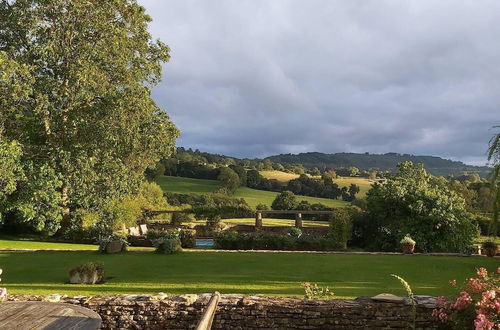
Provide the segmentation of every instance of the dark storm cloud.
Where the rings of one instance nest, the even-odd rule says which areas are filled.
[[[254,157],[278,153],[311,151],[334,152],[393,152],[437,155],[483,165],[488,141],[493,132],[491,126],[500,123],[500,23],[500,1],[398,1],[367,0],[321,1],[240,0],[236,1],[140,0],[153,19],[151,30],[154,36],[166,42],[172,49],[172,60],[165,65],[164,80],[154,91],[154,98],[170,115],[182,132],[178,145],[237,156]]]

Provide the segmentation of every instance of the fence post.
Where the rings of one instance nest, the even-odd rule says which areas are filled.
[[[298,213],[296,213],[295,223],[295,227],[300,228],[302,228],[302,215],[299,211]]]
[[[262,213],[260,212],[256,212],[255,228],[256,227],[258,229],[262,228]]]

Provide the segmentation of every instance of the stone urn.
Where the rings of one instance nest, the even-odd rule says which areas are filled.
[[[402,245],[403,249],[403,253],[408,254],[412,254],[414,253],[415,245],[416,244],[404,244]]]
[[[118,253],[121,252],[124,246],[124,243],[121,241],[110,241],[106,246],[106,253],[110,254],[114,253]]]

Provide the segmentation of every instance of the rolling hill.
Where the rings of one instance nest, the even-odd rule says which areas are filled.
[[[175,193],[185,193],[206,194],[214,192],[219,186],[219,182],[215,180],[210,180],[196,179],[181,177],[162,176],[157,179],[157,183],[161,186],[164,191]],[[236,190],[233,197],[238,198],[244,198],[251,207],[254,208],[259,204],[265,204],[270,206],[278,193],[276,192],[258,190],[245,187],[241,187]],[[311,203],[320,203],[332,207],[340,207],[349,206],[348,202],[337,200],[304,196],[297,196],[298,201],[305,200]]]
[[[315,167],[322,168],[338,168],[354,166],[362,170],[382,170],[395,171],[398,163],[405,161],[411,161],[414,163],[423,163],[427,170],[435,175],[458,175],[464,172],[475,172],[482,176],[486,175],[492,170],[486,166],[475,166],[464,164],[463,162],[444,159],[436,156],[418,156],[407,154],[391,153],[381,154],[359,153],[342,153],[328,154],[316,152],[307,152],[309,153],[291,154],[283,154],[267,157],[270,161],[285,164],[301,164],[307,168],[311,168]]]

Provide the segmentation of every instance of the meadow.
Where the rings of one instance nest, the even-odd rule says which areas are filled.
[[[216,191],[219,187],[219,182],[215,180],[206,180],[180,177],[162,176],[155,181],[161,186],[164,191],[175,193],[184,193],[207,194]],[[244,198],[250,207],[254,208],[259,204],[265,204],[270,206],[278,193],[276,192],[266,191],[253,189],[246,187],[239,187],[232,196],[236,198]],[[304,196],[297,196],[298,201],[305,200],[311,203],[320,203],[332,207],[341,207],[348,206],[349,203],[341,200],[337,200]]]
[[[456,279],[458,283],[474,275],[476,267],[485,266],[491,270],[499,265],[497,259],[481,257],[459,257],[387,255],[321,254],[295,253],[235,252],[207,252],[192,250],[173,255],[166,255],[149,252],[130,252],[112,255],[100,254],[94,251],[78,251],[0,252],[0,264],[4,270],[1,283],[12,293],[40,295],[54,293],[73,295],[98,295],[124,293],[131,294],[156,293],[163,292],[169,294],[203,293],[217,291],[224,293],[259,294],[289,296],[304,294],[300,284],[305,281],[317,283],[322,286],[329,286],[338,298],[372,296],[382,292],[405,295],[404,288],[389,274],[398,274],[409,282],[415,294],[434,295],[452,295],[456,292],[448,284],[449,280]],[[107,279],[105,283],[93,286],[68,284],[68,270],[86,261],[96,261],[104,263]]]
[[[355,184],[360,187],[360,191],[356,197],[364,197],[371,186],[375,181],[366,178],[354,177],[339,177],[332,180],[340,187],[348,187],[352,184]],[[266,171],[260,171],[260,174],[264,177],[268,179],[275,179],[282,183],[286,183],[290,181],[299,177],[298,174],[289,173],[275,170],[268,170]]]

